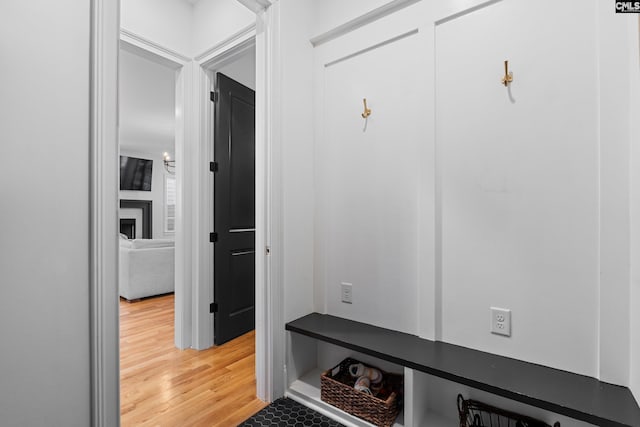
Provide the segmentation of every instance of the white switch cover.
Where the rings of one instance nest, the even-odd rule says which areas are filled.
[[[350,283],[342,282],[341,285],[341,301],[345,303],[352,304],[352,284]]]
[[[501,335],[507,336],[511,336],[511,310],[493,307],[491,307],[491,333]]]

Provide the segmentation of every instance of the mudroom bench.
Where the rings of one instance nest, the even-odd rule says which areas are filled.
[[[357,354],[386,369],[394,366],[405,372],[405,411],[396,422],[397,426],[435,426],[456,425],[457,418],[451,416],[455,409],[455,396],[461,388],[479,390],[490,396],[499,396],[516,405],[523,404],[559,415],[558,420],[576,420],[598,426],[640,426],[640,408],[628,388],[602,382],[594,378],[450,344],[422,339],[416,336],[324,314],[313,313],[286,324],[289,353],[287,359],[287,395],[307,405],[338,418],[346,425],[368,426],[368,424],[320,401],[319,376],[323,369],[330,367],[340,351]],[[562,427],[572,423],[561,422]]]

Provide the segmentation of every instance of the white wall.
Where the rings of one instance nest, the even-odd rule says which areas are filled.
[[[1,220],[4,229],[0,247],[0,270],[2,274],[2,297],[0,301],[0,334],[3,342],[0,369],[0,421],[7,426],[70,426],[84,427],[90,425],[89,318],[89,151],[89,75],[90,3],[67,0],[56,2],[38,0],[28,2],[9,0],[0,4],[0,29],[3,90],[0,99],[0,127],[2,131],[2,152],[7,160],[0,169]]]
[[[313,52],[309,41],[311,24],[313,17],[311,10],[312,0],[281,0],[281,47],[283,58],[287,58],[282,64],[282,122],[286,124],[283,128],[282,139],[283,213],[284,305],[285,309],[284,320],[289,321],[313,311],[313,277],[314,269],[313,258],[314,214],[313,175],[314,171],[313,150],[313,116],[312,93]]]
[[[165,178],[168,174],[165,169],[163,163],[162,153],[155,153],[143,152],[121,149],[120,154],[126,156],[148,159],[153,160],[152,177],[151,191],[135,191],[123,190],[119,191],[119,195],[120,199],[129,200],[152,200],[152,238],[171,239],[175,239],[175,233],[165,233],[164,228],[165,205],[164,201],[165,193]]]
[[[255,46],[254,46],[232,62],[225,65],[215,71],[223,74],[250,88],[255,91],[256,83],[256,55]]]
[[[121,147],[131,150],[153,153],[174,152],[176,128],[176,108],[175,99],[176,71],[173,69],[120,48],[119,67],[119,142]]]
[[[236,0],[200,0],[193,7],[193,17],[191,29],[193,36],[191,53],[196,56],[205,52],[209,49],[252,24],[255,23],[255,14]]]
[[[192,31],[193,17],[193,8],[188,2],[173,0],[121,0],[121,27],[130,32],[183,55],[191,56],[193,52],[192,45],[193,35]]]

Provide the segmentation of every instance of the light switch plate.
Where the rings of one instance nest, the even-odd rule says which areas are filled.
[[[352,291],[352,284],[350,283],[342,282],[341,285],[341,301],[344,303],[352,304],[353,300],[351,299],[353,298]]]

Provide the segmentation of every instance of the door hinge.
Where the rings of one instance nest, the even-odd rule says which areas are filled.
[[[210,236],[210,242],[213,243],[217,242],[218,240],[218,233],[216,232],[211,232],[209,238]]]
[[[210,162],[210,171],[213,172],[218,172],[218,162]]]
[[[217,313],[218,311],[218,304],[213,302],[211,303],[210,304],[210,313]]]
[[[210,98],[211,102],[217,102],[218,100],[218,93],[214,91],[211,91],[210,94]]]

